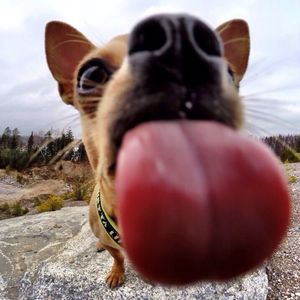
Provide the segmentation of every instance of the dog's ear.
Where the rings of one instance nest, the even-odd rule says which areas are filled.
[[[234,76],[235,84],[238,86],[247,68],[250,49],[250,40],[248,24],[244,20],[238,19],[234,19],[223,24],[219,26],[216,30],[220,36],[223,42],[224,50],[224,55],[232,71]]]
[[[82,34],[74,28],[65,23],[57,21],[53,21],[46,24],[45,35],[45,48],[47,63],[52,74],[58,83],[59,92],[64,102],[68,104],[73,104],[73,81],[74,72],[79,63],[87,53],[89,53],[95,46]]]

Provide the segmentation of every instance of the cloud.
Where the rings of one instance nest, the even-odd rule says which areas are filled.
[[[248,74],[244,80],[241,91],[243,95],[255,94],[255,98],[264,99],[265,111],[261,100],[257,105],[257,109],[263,112],[271,111],[274,116],[279,116],[295,124],[295,128],[300,128],[299,96],[300,61],[299,57],[300,49],[300,19],[298,15],[300,8],[299,0],[281,1],[240,0],[237,4],[236,0],[218,0],[214,1],[196,0],[171,0],[167,2],[160,0],[156,0],[149,2],[137,0],[128,1],[124,0],[105,1],[93,0],[88,1],[66,0],[45,0],[41,1],[31,0],[1,0],[0,23],[0,133],[6,126],[17,127],[25,133],[42,128],[47,131],[48,127],[61,128],[69,124],[68,114],[77,114],[64,104],[59,98],[55,84],[47,67],[44,54],[44,28],[46,23],[51,20],[62,20],[76,27],[95,43],[99,45],[107,41],[116,34],[128,32],[139,19],[155,13],[170,12],[185,12],[193,14],[205,20],[214,27],[229,19],[236,18],[244,18],[249,22],[251,35],[251,56]],[[274,131],[282,131],[283,125],[274,120],[267,125]],[[280,105],[274,105],[274,99],[285,99]],[[262,118],[257,118],[255,122],[260,123]]]

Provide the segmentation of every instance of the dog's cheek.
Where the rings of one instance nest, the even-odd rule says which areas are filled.
[[[115,153],[112,144],[110,130],[116,117],[122,112],[122,108],[125,104],[125,99],[124,95],[126,95],[128,91],[134,84],[134,79],[131,73],[130,67],[125,59],[124,62],[120,69],[117,71],[111,80],[108,84],[105,90],[97,111],[96,120],[95,141],[99,156],[99,160],[104,167],[109,167],[112,162],[113,162]]]
[[[223,99],[228,102],[227,105],[230,109],[230,114],[232,117],[232,124],[234,128],[239,129],[243,126],[244,122],[244,108],[243,106],[241,97],[239,96],[238,89],[234,84],[233,79],[232,81],[230,80],[232,79],[228,78],[228,73],[225,68],[226,67],[227,69],[227,65],[225,62],[221,77],[221,88],[223,96]]]

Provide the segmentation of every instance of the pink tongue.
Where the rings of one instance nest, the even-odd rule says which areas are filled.
[[[288,225],[289,215],[289,198],[286,182],[278,162],[270,150],[260,143],[217,123],[186,121],[182,122],[158,122],[142,125],[127,133],[119,155],[116,181],[121,235],[123,244],[129,258],[137,270],[147,279],[166,284],[183,284],[199,280],[214,279],[227,279],[240,274],[256,266],[272,253],[284,235]]]

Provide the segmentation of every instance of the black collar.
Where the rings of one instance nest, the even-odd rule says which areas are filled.
[[[110,216],[105,212],[102,202],[102,198],[100,192],[101,191],[98,191],[96,199],[96,206],[100,222],[108,235],[118,246],[121,246],[120,236],[118,230],[116,223],[112,220]]]

